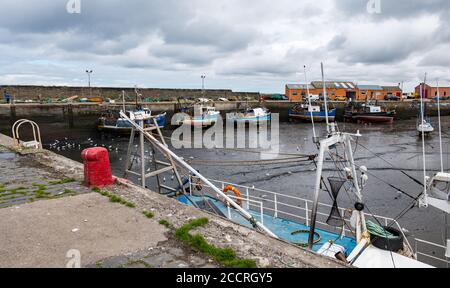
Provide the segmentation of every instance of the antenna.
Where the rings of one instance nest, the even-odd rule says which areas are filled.
[[[313,115],[313,111],[311,108],[312,105],[311,100],[309,87],[307,75],[306,69],[306,65],[304,65],[304,72],[305,80],[307,91],[307,96],[309,105],[310,115],[312,123],[313,131],[313,142],[316,143],[317,139],[317,135],[316,133],[314,119]]]
[[[444,169],[443,154],[442,134],[441,118],[440,101],[440,93],[439,84],[439,80],[437,80],[437,91],[438,101],[437,99],[438,105],[438,112],[439,130],[439,134],[440,152],[441,170],[442,173],[444,173]]]
[[[321,62],[321,71],[322,77],[323,89],[324,101],[326,117],[327,131],[329,135],[330,133],[329,118],[327,102],[326,86],[325,85],[324,69],[323,62]]]
[[[426,153],[425,148],[426,150],[425,141],[425,132],[423,128],[422,130],[422,141],[423,155],[423,159],[424,187],[424,192],[425,198],[427,195],[427,184],[426,165]],[[423,97],[426,95],[425,92],[426,83],[427,77],[427,73],[425,73],[423,85],[420,92],[421,104],[421,124],[423,127],[424,121],[424,101]]]

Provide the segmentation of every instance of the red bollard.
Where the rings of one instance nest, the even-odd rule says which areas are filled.
[[[108,150],[104,148],[90,148],[86,149],[82,152],[82,157],[84,164],[84,171],[85,185],[91,187],[98,187],[100,188],[111,185],[117,180],[112,176],[109,158]]]

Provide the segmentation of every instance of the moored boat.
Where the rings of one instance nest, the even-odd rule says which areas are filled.
[[[315,122],[325,122],[327,114],[325,110],[322,106],[317,105],[301,104],[297,104],[293,108],[289,110],[289,118],[293,120],[307,121],[311,121],[311,117]],[[332,109],[328,111],[328,118],[330,122],[334,122],[337,114],[337,109]]]
[[[215,107],[202,104],[194,105],[195,106],[180,109],[180,113],[176,114],[172,120],[172,122],[179,126],[183,125],[207,127],[213,125],[217,122],[220,115],[220,111],[216,111]]]
[[[393,123],[396,116],[396,110],[389,110],[388,108],[380,106],[376,104],[364,103],[358,103],[350,102],[347,106],[345,110],[344,117],[345,121],[363,123]]]
[[[271,120],[271,113],[268,109],[264,108],[249,108],[245,110],[227,114],[227,121],[237,123],[259,123],[270,122]]]
[[[130,134],[132,129],[132,125],[126,120],[120,117],[119,113],[111,111],[108,111],[98,119],[97,129],[101,132],[115,133],[122,134]],[[141,113],[149,117],[150,119],[145,121],[144,123],[145,127],[154,126],[153,118],[155,119],[160,129],[164,128],[166,124],[166,113],[159,114],[153,117],[152,117],[152,113],[149,109],[145,108],[137,111],[128,111],[127,114],[129,115],[137,113],[135,112]]]

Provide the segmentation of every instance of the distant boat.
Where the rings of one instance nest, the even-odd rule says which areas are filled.
[[[289,110],[289,119],[297,119],[303,121],[311,121],[311,115],[315,122],[322,122],[326,121],[326,112],[323,106],[315,105],[302,104],[298,104]],[[328,117],[330,122],[334,122],[337,114],[337,109],[332,109],[328,111]]]
[[[103,115],[99,118],[98,123],[97,129],[102,132],[106,132],[123,134],[127,134],[131,133],[132,125],[126,120],[121,118],[118,113],[109,111]],[[154,117],[160,129],[164,128],[166,124],[166,113],[165,113],[154,116]],[[145,108],[137,111],[128,111],[127,114],[130,115],[139,112],[151,118],[152,113],[149,109]],[[144,125],[147,127],[154,126],[154,123],[152,119],[144,121]]]
[[[183,108],[180,109],[180,113],[174,116],[176,118],[172,120],[178,125],[182,125],[199,126],[206,127],[214,125],[218,120],[219,115],[220,117],[220,112],[216,111],[215,107],[210,106],[202,104],[198,105],[195,105],[191,107]]]
[[[428,118],[423,120],[423,123],[420,123],[420,118],[417,124],[417,131],[420,133],[430,134],[430,133],[434,132],[434,128],[432,124],[430,119]]]
[[[359,103],[350,102],[346,107],[344,117],[346,121],[362,123],[393,123],[396,116],[396,112],[394,109],[390,110],[388,108],[380,106],[376,104],[366,103],[363,104]]]
[[[271,113],[268,109],[264,108],[249,108],[244,111],[240,111],[232,113],[227,114],[227,121],[237,123],[257,123],[270,122],[271,120]]]

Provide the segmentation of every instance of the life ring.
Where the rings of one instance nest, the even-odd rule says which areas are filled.
[[[242,196],[239,190],[235,187],[231,185],[229,185],[224,188],[223,192],[226,194],[230,191],[231,191],[235,194],[236,198],[236,203],[240,206],[242,206]]]

